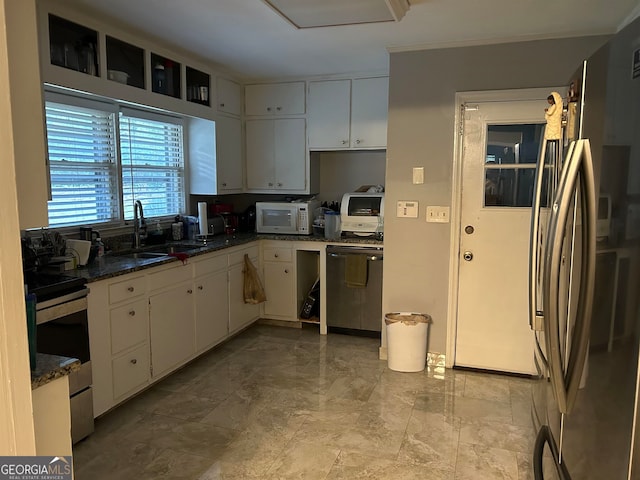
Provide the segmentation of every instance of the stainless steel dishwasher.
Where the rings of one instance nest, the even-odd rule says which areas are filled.
[[[326,252],[327,325],[330,332],[366,335],[380,335],[382,322],[382,300],[383,248],[370,246],[328,246]]]

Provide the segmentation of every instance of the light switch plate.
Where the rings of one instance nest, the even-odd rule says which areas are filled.
[[[397,217],[418,218],[418,201],[397,201]]]
[[[426,222],[444,223],[448,223],[450,214],[450,207],[446,206],[427,206],[426,211]]]
[[[424,167],[414,167],[412,173],[412,178],[413,184],[423,184],[424,182]]]

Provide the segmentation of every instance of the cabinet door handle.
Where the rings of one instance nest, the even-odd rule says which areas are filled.
[[[135,316],[136,314],[135,310],[131,310],[130,312],[129,310],[129,315],[131,316]]]
[[[273,183],[269,182],[268,185],[270,187],[274,186],[273,185]]]
[[[274,255],[275,258],[278,258],[279,256],[276,252]]]
[[[357,139],[356,142],[356,144],[359,144],[363,141],[361,139]]]
[[[340,142],[344,145],[347,145],[348,144],[348,140],[342,140],[342,142]]]
[[[278,107],[280,106],[276,107],[277,112],[278,111],[281,111],[282,109],[282,107]]]
[[[187,292],[188,294],[192,294],[193,292],[193,290],[192,289],[188,289]]]
[[[283,185],[283,184],[279,182],[277,185],[278,187],[282,187]]]
[[[224,103],[220,103],[219,105],[220,107],[224,107],[226,105]]]
[[[227,185],[226,181],[225,183],[224,181],[222,184],[223,187],[226,187]]]
[[[131,364],[136,365],[137,363],[137,359],[133,358],[135,359],[131,359],[130,362]]]
[[[199,289],[197,290],[203,290],[203,286],[201,285],[200,284],[197,288]]]
[[[267,111],[269,112],[273,109],[271,107],[267,107]]]
[[[283,271],[287,274],[290,272],[288,271],[290,270],[286,269]]]
[[[127,289],[128,292],[134,292],[134,290],[135,290],[133,286],[129,286]]]

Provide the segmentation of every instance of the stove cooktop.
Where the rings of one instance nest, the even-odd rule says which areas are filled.
[[[38,302],[65,295],[82,289],[88,281],[84,278],[58,274],[53,274],[37,272],[24,272],[24,279],[29,293],[35,294]]]

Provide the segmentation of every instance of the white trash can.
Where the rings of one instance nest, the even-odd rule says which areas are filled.
[[[425,370],[426,360],[428,327],[432,317],[425,314],[405,312],[387,313],[385,319],[387,333],[388,367],[392,370],[402,372],[419,372]]]

